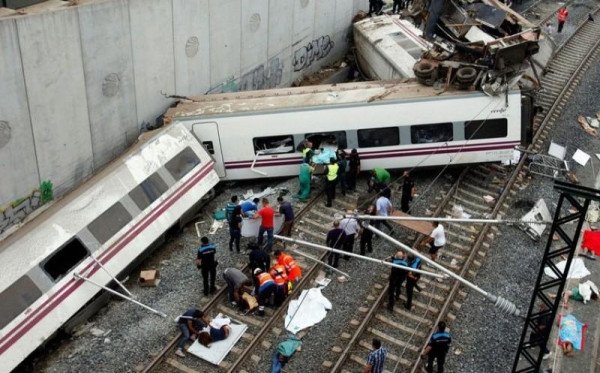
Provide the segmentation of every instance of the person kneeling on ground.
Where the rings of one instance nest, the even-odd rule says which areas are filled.
[[[298,283],[301,279],[302,275],[302,271],[300,267],[297,263],[292,256],[280,250],[276,250],[274,253],[274,256],[278,264],[283,265],[287,274],[290,285],[290,289]]]
[[[274,291],[276,286],[274,280],[269,273],[263,271],[259,268],[254,270],[255,293],[258,299],[259,307],[258,316],[265,316],[264,307],[269,301]]]
[[[195,308],[191,308],[177,318],[177,323],[182,335],[178,343],[178,347],[175,353],[177,356],[184,357],[185,355],[183,351],[186,341],[190,339],[193,340],[200,334],[202,329],[208,325],[208,320],[203,312]]]

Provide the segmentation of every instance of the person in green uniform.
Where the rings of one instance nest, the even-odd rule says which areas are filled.
[[[299,191],[297,196],[300,201],[304,202],[309,198],[310,194],[310,190],[311,176],[314,169],[307,163],[303,163],[300,165],[299,178]]]
[[[368,192],[372,192],[374,190],[378,192],[385,188],[389,183],[391,179],[389,172],[383,168],[374,168],[371,172],[371,176],[368,182]]]

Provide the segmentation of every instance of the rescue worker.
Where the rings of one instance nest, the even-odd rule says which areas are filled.
[[[277,199],[279,207],[278,212],[284,216],[284,221],[279,234],[282,236],[291,237],[292,230],[294,223],[295,218],[294,213],[293,207],[289,201],[285,201],[283,197],[279,196]]]
[[[343,248],[344,251],[348,252],[352,252],[355,240],[360,234],[361,230],[360,226],[355,218],[351,217],[347,217],[340,221],[340,227],[344,230],[345,238]],[[349,260],[350,256],[344,254],[344,260]]]
[[[300,267],[291,255],[288,254],[277,249],[274,253],[275,258],[278,264],[284,265],[290,284],[290,288],[299,282],[302,276],[302,271]]]
[[[437,331],[433,333],[427,346],[426,347],[423,355],[427,355],[428,359],[427,368],[427,373],[433,373],[433,363],[435,359],[437,362],[437,373],[443,373],[444,369],[445,358],[448,352],[451,341],[451,335],[446,330],[446,324],[444,321],[440,321],[437,327]]]
[[[371,172],[371,176],[368,181],[368,193],[372,192],[373,190],[378,193],[382,190],[386,188],[390,181],[391,177],[389,173],[386,169],[382,168],[374,168]]]
[[[182,335],[179,340],[175,354],[181,357],[185,357],[183,350],[188,339],[195,340],[202,330],[203,328],[207,326],[209,322],[207,316],[201,311],[195,308],[191,308],[177,318],[177,323]]]
[[[250,242],[247,246],[250,251],[249,256],[249,266],[252,273],[256,268],[260,268],[264,271],[267,271],[270,261],[269,255],[265,251],[260,248],[256,242]]]
[[[233,306],[237,306],[242,296],[245,285],[251,285],[252,283],[244,273],[240,270],[236,268],[226,268],[223,273],[223,277],[227,285],[228,295],[228,299]]]
[[[258,268],[254,270],[255,293],[257,297],[259,305],[258,316],[265,316],[264,307],[267,303],[275,290],[275,284],[274,280],[268,272],[265,272]]]
[[[230,223],[233,215],[233,212],[235,208],[238,204],[238,199],[237,195],[232,195],[234,196],[231,196],[230,202],[228,202],[225,209],[226,211],[226,218],[228,223]]]
[[[327,167],[327,176],[326,174],[327,180],[326,189],[327,199],[326,206],[331,208],[332,202],[335,198],[335,192],[338,175],[339,166],[338,165],[335,158],[330,158],[330,163]]]
[[[387,217],[393,214],[394,210],[393,205],[390,200],[391,192],[389,188],[385,188],[381,193],[375,204],[376,206],[376,216]],[[382,224],[388,228],[390,235],[393,231],[393,226],[386,220],[375,220],[373,224],[375,228],[380,229]]]
[[[388,292],[388,305],[387,307],[389,311],[393,311],[395,300],[399,300],[401,292],[401,287],[407,277],[407,271],[398,268],[392,267],[389,279]],[[385,259],[393,264],[400,265],[408,267],[408,262],[407,262],[405,253],[402,251],[398,251],[394,256]]]
[[[407,277],[406,292],[407,290],[407,300],[404,307],[408,310],[411,310],[412,306],[413,291],[420,277],[420,274],[415,272],[408,272]],[[416,269],[421,269],[421,258],[415,256],[411,254],[408,258],[409,267]]]
[[[427,241],[430,245],[429,253],[432,260],[435,261],[438,255],[438,252],[443,248],[446,243],[446,239],[444,229],[442,224],[437,221],[432,222],[433,229],[430,235],[427,239]]]
[[[345,196],[346,194],[346,189],[347,185],[346,176],[347,163],[345,150],[339,148],[337,152],[338,164],[338,179],[336,183],[340,185],[342,195]]]
[[[310,197],[311,183],[311,178],[314,168],[307,163],[300,164],[299,179],[299,191],[296,197],[302,202],[306,201]]]
[[[340,227],[340,223],[337,219],[333,223],[333,229],[329,230],[326,237],[326,246],[336,249],[341,250],[345,241],[345,235],[344,230]],[[340,254],[333,252],[329,252],[327,263],[332,267],[337,268],[338,266]]]
[[[416,191],[414,183],[409,171],[404,171],[403,176],[403,183],[401,189],[402,192],[401,197],[401,212],[408,213],[410,209],[409,204],[412,200]]]
[[[229,251],[232,252],[233,250],[234,243],[236,248],[237,253],[240,253],[240,249],[241,229],[243,220],[241,206],[237,205],[234,209],[229,223],[230,241],[229,239]]]
[[[314,154],[313,150],[312,149],[313,145],[311,141],[307,140],[305,140],[303,146],[304,144],[304,147],[302,151],[303,161],[305,163],[309,164],[312,162],[312,158]]]
[[[372,241],[373,236],[373,232],[371,230],[363,228],[360,235],[360,254],[365,256],[367,250],[370,254],[373,250]],[[373,205],[369,205],[365,212],[366,215],[374,216],[376,213],[376,207]],[[369,220],[368,223],[370,225],[374,223],[372,220]]]
[[[564,24],[568,17],[568,11],[566,7],[567,6],[562,6],[559,10],[557,15],[558,21],[558,27],[557,32],[561,34]]]
[[[197,250],[197,257],[195,262],[198,269],[200,268],[203,279],[204,296],[208,296],[209,292],[213,294],[216,290],[215,284],[216,268],[218,263],[215,259],[216,247],[214,244],[210,243],[208,238],[205,236],[201,238],[201,244]]]
[[[243,215],[250,218],[254,216],[254,215],[258,209],[258,203],[260,202],[259,198],[255,198],[251,201],[246,201],[240,204]]]
[[[350,191],[355,191],[356,187],[356,180],[360,172],[360,158],[357,149],[353,148],[348,159],[348,167],[349,169],[346,176],[347,182],[347,189]]]
[[[276,286],[274,303],[277,307],[281,305],[286,298],[288,294],[288,278],[287,273],[284,266],[276,262],[275,261],[269,272],[271,276],[274,280]]]
[[[267,234],[267,241],[265,249],[268,254],[271,250],[273,245],[274,221],[274,217],[275,213],[274,209],[270,205],[268,198],[262,198],[261,202],[263,207],[259,210],[257,212],[252,219],[262,219],[258,232],[257,243],[261,248],[263,241],[265,231]]]

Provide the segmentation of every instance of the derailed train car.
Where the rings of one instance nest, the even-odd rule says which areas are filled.
[[[125,273],[153,247],[170,228],[183,223],[194,211],[202,199],[219,181],[212,159],[194,136],[184,126],[176,125],[162,131],[147,142],[141,142],[133,149],[76,190],[55,204],[0,243],[0,329],[0,366],[4,372],[13,369],[35,349],[51,336],[67,321],[100,293],[100,288],[74,277],[75,272],[102,285],[110,283],[112,278],[108,273],[115,275]],[[102,270],[93,258],[99,261],[107,271]]]

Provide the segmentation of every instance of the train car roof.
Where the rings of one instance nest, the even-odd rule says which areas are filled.
[[[0,237],[0,254],[9,248],[15,242],[39,228],[44,222],[58,213],[70,203],[74,202],[80,197],[93,188],[106,177],[119,169],[127,160],[144,146],[168,130],[164,128],[160,130],[147,132],[143,133],[138,137],[138,141],[131,146],[122,154],[106,165],[92,176],[86,181],[65,195],[53,201],[45,208],[43,206],[26,219],[24,223],[13,232]],[[174,127],[168,127],[169,129]]]
[[[341,105],[364,104],[376,101],[381,102],[391,102],[406,99],[430,99],[449,98],[462,95],[484,95],[479,91],[471,91],[457,90],[452,87],[442,90],[420,84],[415,81],[383,81],[379,82],[361,82],[276,89],[257,91],[216,94],[194,97],[183,100],[176,106],[168,110],[164,117],[167,122],[177,119],[183,120],[187,118],[236,115],[240,115],[264,112],[281,111],[287,111],[300,108],[321,107]]]

